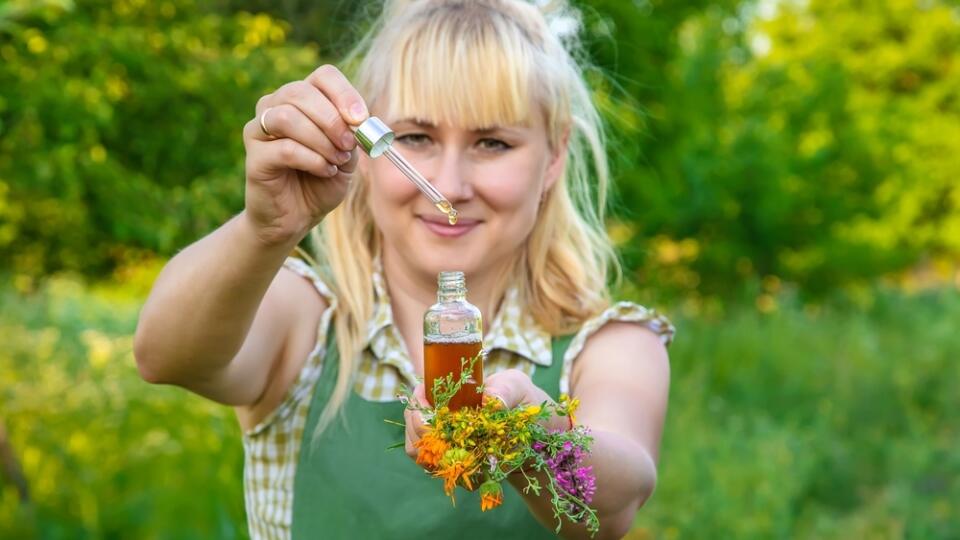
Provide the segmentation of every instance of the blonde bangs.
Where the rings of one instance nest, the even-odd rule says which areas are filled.
[[[533,104],[543,102],[543,96],[534,94],[535,86],[537,53],[516,23],[498,13],[477,18],[476,12],[485,8],[481,5],[464,5],[458,8],[422,13],[401,31],[391,50],[376,62],[386,75],[373,95],[385,97],[384,103],[376,103],[390,118],[409,118],[436,124],[446,124],[473,130],[503,125],[529,125]]]

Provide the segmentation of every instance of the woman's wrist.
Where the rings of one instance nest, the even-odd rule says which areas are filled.
[[[292,251],[309,232],[309,228],[295,231],[285,231],[278,227],[274,228],[259,225],[249,211],[245,209],[237,217],[241,230],[241,234],[250,241],[250,245],[259,250],[281,253],[285,256]]]
[[[542,423],[548,431],[553,432],[568,431],[574,427],[570,416],[562,416],[554,412],[549,418]]]

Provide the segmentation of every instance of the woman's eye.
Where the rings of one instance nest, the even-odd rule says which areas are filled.
[[[498,151],[502,151],[510,149],[512,146],[501,140],[492,138],[485,138],[478,141],[477,145],[483,150]]]
[[[421,147],[430,143],[431,141],[430,137],[426,134],[422,133],[406,133],[408,134],[403,134],[396,137],[396,141],[408,147]]]

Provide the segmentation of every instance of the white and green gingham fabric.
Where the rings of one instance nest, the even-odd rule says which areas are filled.
[[[251,537],[256,540],[289,538],[292,518],[293,481],[311,395],[321,370],[328,328],[337,304],[333,294],[312,269],[300,259],[288,258],[284,267],[310,280],[329,305],[321,317],[316,345],[284,399],[275,411],[243,435],[245,455],[244,480],[245,500]],[[413,386],[416,382],[414,369],[398,330],[393,323],[389,297],[379,265],[373,277],[375,308],[367,330],[367,344],[360,363],[354,389],[359,396],[370,401],[394,401],[402,383]],[[509,290],[484,338],[484,345],[488,352],[483,371],[488,375],[506,369],[517,368],[532,376],[538,366],[548,366],[552,363],[551,336],[542,330],[521,304],[516,290]],[[650,328],[666,344],[671,343],[675,329],[666,318],[652,310],[631,302],[619,302],[584,324],[573,339],[563,359],[560,392],[567,392],[572,365],[590,335],[609,321],[635,322]]]

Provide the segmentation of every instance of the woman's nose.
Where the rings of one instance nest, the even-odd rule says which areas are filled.
[[[461,149],[448,147],[441,153],[432,177],[428,178],[437,190],[453,203],[468,200],[473,197],[472,183],[469,177],[468,165]]]

